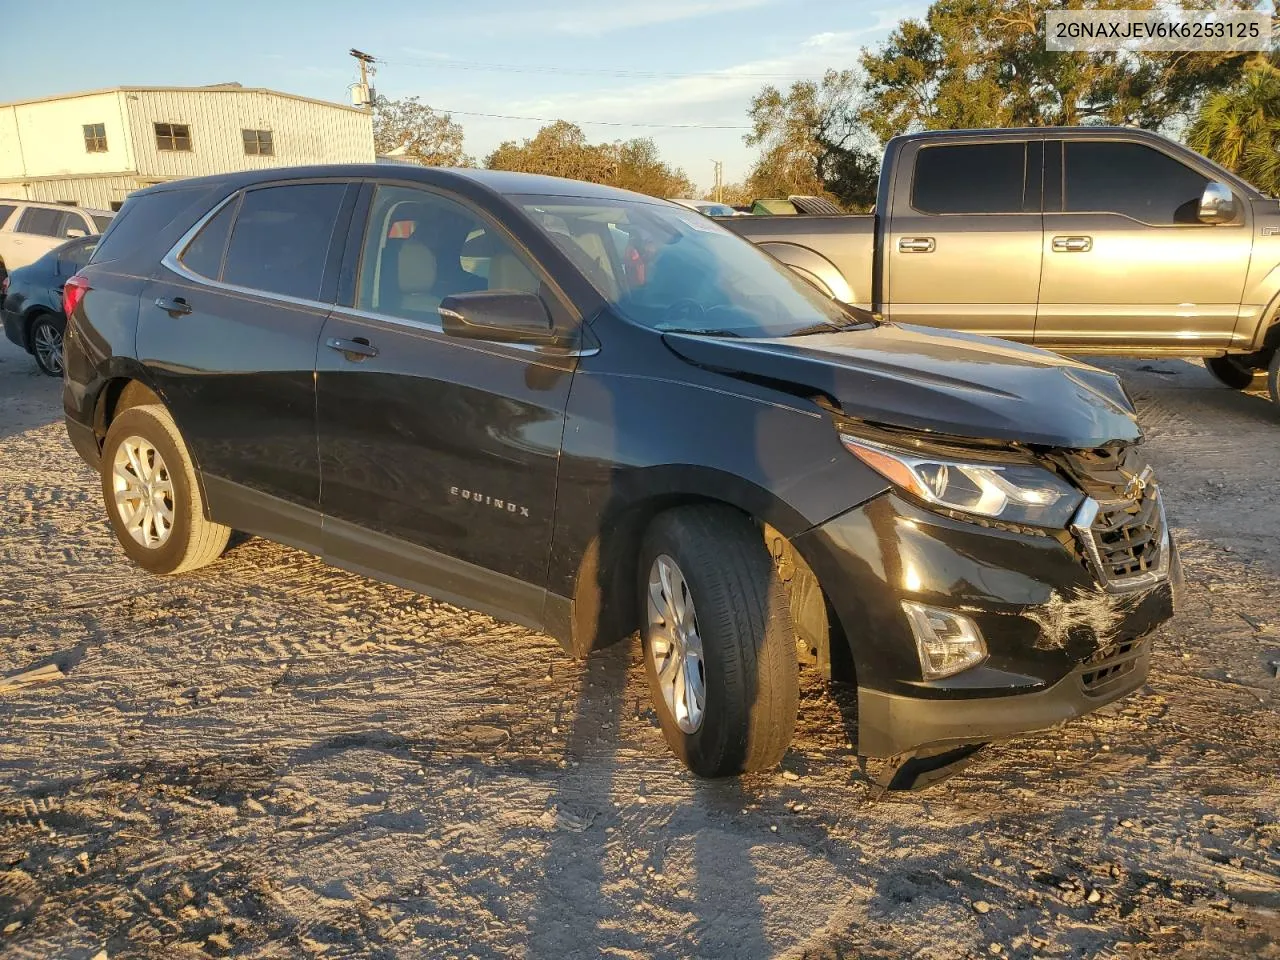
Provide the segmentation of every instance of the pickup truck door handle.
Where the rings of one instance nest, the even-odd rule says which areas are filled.
[[[157,298],[155,301],[155,306],[168,313],[173,318],[180,316],[192,314],[192,308],[183,297],[177,297],[172,299],[166,298]]]
[[[342,353],[347,360],[354,362],[359,362],[367,358],[376,357],[379,350],[363,338],[348,339],[336,338],[329,338],[326,342],[326,346]]]
[[[1056,252],[1089,252],[1092,248],[1092,238],[1087,236],[1057,236],[1052,239],[1052,249]]]
[[[899,239],[898,248],[900,252],[909,253],[926,253],[933,252],[936,246],[935,239],[931,237],[904,237]]]

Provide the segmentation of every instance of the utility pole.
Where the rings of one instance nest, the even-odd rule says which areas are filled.
[[[368,83],[369,70],[376,58],[352,47],[348,53],[359,62],[361,88],[365,91],[367,99],[365,106],[371,109],[373,104],[373,95]]]
[[[723,202],[723,161],[716,160],[712,160],[714,167],[714,182],[713,199],[717,202]]]

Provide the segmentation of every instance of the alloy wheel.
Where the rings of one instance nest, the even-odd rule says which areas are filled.
[[[175,504],[173,483],[162,455],[150,442],[139,436],[128,436],[118,446],[114,457],[112,474],[115,508],[123,526],[138,543],[151,550],[165,545],[173,529]]]
[[[46,322],[37,325],[32,338],[32,347],[38,362],[42,369],[56,376],[61,376],[63,372],[63,334],[51,324]]]
[[[688,584],[678,564],[664,553],[654,560],[648,578],[647,601],[649,652],[666,706],[682,732],[692,734],[699,730],[703,722],[706,700],[705,662],[694,601]]]

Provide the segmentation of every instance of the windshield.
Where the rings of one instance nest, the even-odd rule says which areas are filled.
[[[610,198],[524,197],[518,200],[537,225],[579,266],[603,296],[626,318],[653,329],[727,336],[770,338],[850,327],[866,320],[829,298],[756,247],[694,211],[670,205]]]

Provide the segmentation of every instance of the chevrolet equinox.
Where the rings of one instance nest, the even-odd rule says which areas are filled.
[[[346,568],[550,633],[575,657],[640,632],[653,705],[670,748],[697,774],[716,777],[775,766],[787,748],[797,716],[799,662],[857,684],[857,752],[939,767],[983,742],[1056,725],[1125,695],[1145,682],[1152,630],[1172,615],[1178,560],[1130,401],[1114,375],[1034,348],[973,335],[894,324],[830,300],[768,255],[692,210],[605,186],[494,171],[332,166],[238,173],[166,184],[134,193],[66,293],[65,412],[70,441],[100,474],[108,519],[126,555],[155,575],[183,574],[218,559],[233,528],[294,546]]]

